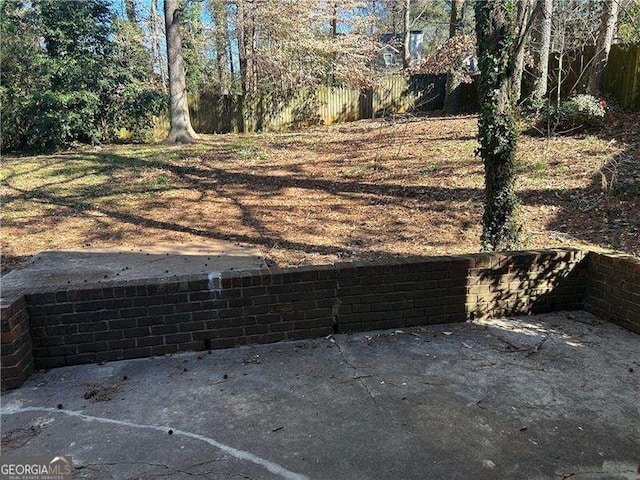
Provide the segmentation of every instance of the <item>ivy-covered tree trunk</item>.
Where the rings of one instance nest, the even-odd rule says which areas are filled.
[[[520,245],[520,226],[517,218],[518,202],[515,190],[515,156],[517,129],[513,96],[513,81],[516,57],[519,46],[518,29],[518,0],[477,1],[475,5],[479,69],[481,73],[478,86],[478,92],[481,109],[479,120],[479,153],[483,160],[485,169],[485,206],[483,219],[482,248],[491,251],[515,249]]]
[[[180,7],[177,0],[165,0],[164,6],[168,65],[170,96],[170,131],[168,136],[165,140],[166,143],[191,143],[198,137],[191,125],[187,99],[186,77],[182,52],[182,42],[179,27]]]
[[[125,8],[127,19],[127,20],[133,24],[137,24],[136,5],[136,1],[134,0],[125,0]]]

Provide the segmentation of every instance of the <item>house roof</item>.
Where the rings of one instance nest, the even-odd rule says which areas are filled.
[[[402,53],[401,52],[398,48],[396,48],[392,45],[388,43],[384,45],[377,51],[390,50],[391,50],[398,54]]]
[[[380,35],[380,42],[386,44],[388,44],[398,42],[402,42],[403,38],[403,35],[401,34],[386,33]]]
[[[397,42],[402,43],[404,38],[404,33],[384,33],[379,36],[381,43],[388,44]],[[410,33],[412,35],[418,35],[424,33],[420,30],[411,30]]]

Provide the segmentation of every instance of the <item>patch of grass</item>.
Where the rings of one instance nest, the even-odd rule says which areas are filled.
[[[532,177],[536,179],[541,180],[548,178],[548,162],[540,161],[533,164],[531,169]]]
[[[263,150],[259,150],[257,151],[256,151],[253,157],[253,160],[256,162],[263,161],[267,159],[268,158],[268,154],[264,151]]]
[[[386,168],[381,162],[374,160],[367,164],[367,168],[373,171],[381,171],[386,170]]]
[[[516,166],[516,171],[517,175],[520,175],[525,177],[529,177],[534,180],[543,180],[547,178],[549,173],[549,166],[547,161],[542,160],[538,161],[529,162],[525,161],[517,161]]]
[[[156,146],[146,146],[129,151],[129,154],[134,154],[138,156],[145,156],[163,154],[166,150],[166,146],[162,145],[158,145]]]
[[[423,168],[419,170],[419,174],[425,175],[430,174],[436,172],[441,169],[442,165],[439,161],[430,161],[425,164]]]
[[[230,151],[236,151],[244,149],[254,149],[256,146],[256,140],[251,138],[238,138],[231,141],[225,147]]]
[[[475,155],[476,149],[478,148],[478,144],[477,141],[467,141],[462,144],[462,151],[469,154],[474,155]]]
[[[227,144],[225,149],[243,159],[257,161],[262,161],[269,157],[264,150],[258,148],[256,140],[249,138],[239,138]]]
[[[152,181],[148,183],[149,190],[154,191],[164,190],[171,186],[171,178],[167,175],[161,175],[157,177]]]
[[[358,178],[364,175],[364,170],[360,167],[350,167],[343,170],[342,173],[343,176],[349,178]]]

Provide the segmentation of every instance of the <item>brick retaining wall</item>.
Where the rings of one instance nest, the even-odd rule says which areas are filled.
[[[356,263],[225,273],[218,277],[195,276],[104,284],[55,291],[27,293],[3,309],[2,388],[16,387],[28,376],[32,367],[41,368],[151,356],[190,350],[203,350],[323,336],[336,332],[351,332],[463,321],[484,317],[527,314],[584,308],[585,298],[598,285],[587,282],[587,274],[601,267],[588,268],[588,254],[577,250],[552,250],[548,251],[481,254],[461,256],[408,258],[383,264]],[[23,332],[7,335],[5,348],[5,333],[15,332],[18,324]]]
[[[219,278],[211,279],[196,276],[171,280],[92,288],[26,295],[34,345],[34,357],[38,368],[153,356],[182,351],[223,348],[252,343],[264,343],[321,336],[333,333],[332,307],[335,302],[335,270],[301,269],[278,272],[271,270],[230,273]]]
[[[0,308],[1,332],[0,346],[1,362],[0,366],[2,389],[16,388],[22,384],[30,375],[34,367],[34,361],[32,353],[32,342],[29,330],[29,321],[24,297],[20,296],[1,303]]]
[[[588,270],[587,292],[584,309],[604,319],[608,320],[632,331],[640,334],[640,259],[629,255],[589,252],[588,257]]]
[[[338,318],[341,333],[385,328],[395,328],[429,324],[459,322],[482,317],[539,313],[562,309],[577,309],[582,305],[586,267],[583,261],[585,254],[580,251],[562,251],[520,252],[504,254],[479,254],[464,256],[421,258],[410,258],[396,264],[375,265],[367,264],[345,264],[337,266],[339,275],[338,286],[339,313]]]

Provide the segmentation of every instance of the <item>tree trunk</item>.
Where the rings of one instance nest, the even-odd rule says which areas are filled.
[[[198,137],[191,125],[188,104],[185,72],[182,54],[182,45],[179,26],[180,9],[177,0],[165,0],[164,5],[166,39],[170,94],[170,122],[171,126],[169,134],[165,141],[167,143],[191,143]]]
[[[167,75],[165,63],[162,57],[160,43],[161,43],[160,20],[157,11],[157,4],[158,0],[151,0],[150,4],[149,29],[150,35],[151,53],[153,61],[153,68],[155,73],[155,65],[158,65],[160,82],[160,87],[163,93],[166,93],[167,89]]]
[[[454,113],[460,111],[462,107],[461,88],[461,72],[456,71],[462,69],[462,59],[457,59],[453,71],[447,73],[445,91],[444,109],[445,113]],[[453,0],[451,4],[450,21],[450,28],[449,30],[450,38],[457,36],[459,31],[458,27],[463,19],[464,11],[464,0]]]
[[[516,51],[516,55],[512,81],[513,95],[512,99],[515,104],[520,100],[521,94],[522,79],[524,70],[524,62],[526,49],[524,46]],[[529,31],[526,27],[530,21],[533,10],[535,4],[535,0],[520,0],[518,3],[518,14],[517,21],[520,31],[525,32]],[[529,34],[524,32],[524,37],[522,37],[522,42],[526,43],[528,40]]]
[[[228,51],[227,51],[229,62],[230,79],[233,85],[235,85],[235,77],[236,79],[235,72],[234,61],[233,50],[232,50],[230,37],[228,35],[227,39],[227,43]]]
[[[372,32],[371,32],[374,36],[378,34],[378,23],[379,19],[377,11],[377,1],[375,0],[371,0],[372,13],[373,19]]]
[[[536,34],[536,61],[534,87],[531,98],[534,104],[539,104],[546,95],[548,88],[548,69],[551,40],[552,22],[553,0],[538,0],[542,7],[539,16],[538,28]]]
[[[450,19],[449,28],[449,38],[452,38],[457,35],[458,31],[458,25],[459,21],[458,16],[460,11],[461,11],[464,4],[464,0],[452,0],[451,3]]]
[[[332,12],[330,24],[331,31],[331,35],[333,38],[337,37],[338,12],[338,8],[337,3],[333,3],[332,8]]]
[[[337,2],[333,2],[331,7],[330,26],[331,37],[336,40],[338,33],[338,6]],[[332,54],[332,60],[329,71],[327,79],[330,85],[335,85],[336,83],[335,69],[336,61],[336,55]]]
[[[135,0],[125,0],[125,8],[127,19],[129,22],[135,25],[137,23],[136,12],[136,7]]]
[[[596,96],[600,95],[603,85],[604,73],[616,27],[619,5],[619,0],[605,0],[603,5],[595,53],[591,70],[589,77],[587,90],[589,94]]]
[[[398,0],[392,0],[389,4],[390,11],[392,23],[392,34],[394,35],[394,39],[397,33],[396,16],[396,1]]]
[[[515,190],[515,155],[517,136],[515,108],[512,96],[516,53],[520,39],[518,35],[517,0],[494,0],[490,2],[478,1],[475,6],[479,68],[481,72],[478,87],[478,92],[481,109],[478,125],[478,131],[480,146],[479,152],[483,160],[485,169],[485,206],[483,220],[482,246],[485,251],[507,250],[517,248],[520,243],[520,226],[517,219],[518,201]]]
[[[255,47],[255,36],[254,11],[255,5],[252,0],[237,0],[238,23],[237,27],[238,33],[238,44],[240,71],[243,97],[242,102],[243,108],[244,132],[251,132],[256,130],[256,85],[255,59],[254,55]]]
[[[245,23],[244,4],[245,0],[238,0],[237,4],[236,19],[236,28],[239,68],[242,95],[246,95],[247,80],[246,82],[247,72],[246,43],[245,40]]]
[[[411,35],[410,14],[411,0],[405,0],[404,7],[404,36],[403,61],[403,65],[406,70],[410,67],[411,57],[410,45]]]
[[[228,50],[229,50],[227,10],[223,0],[214,0],[212,3],[212,8],[215,25],[215,44],[219,78],[219,92],[224,95],[229,93],[230,80]]]
[[[560,48],[558,59],[557,83],[556,94],[556,111],[558,112],[560,111],[562,88],[562,83],[564,80],[563,76],[564,60],[564,29],[562,32],[561,50]]]

